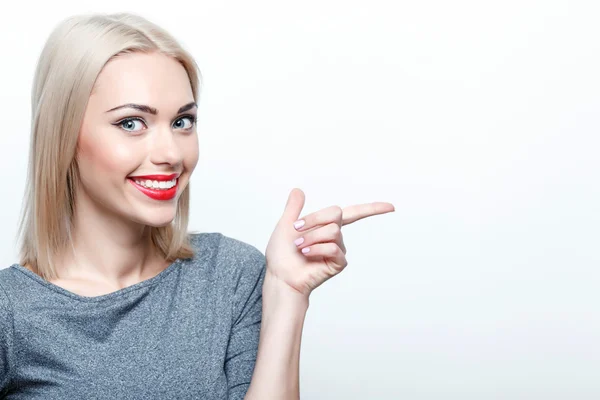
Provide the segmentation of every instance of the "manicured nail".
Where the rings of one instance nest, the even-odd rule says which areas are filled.
[[[309,252],[310,251],[310,247],[305,247],[307,248],[304,248],[300,251],[303,251],[301,252],[305,254]]]
[[[304,242],[304,237],[299,237],[301,238],[297,238],[294,242],[296,245],[297,246],[298,246]]]
[[[295,230],[296,229],[300,229],[303,225],[304,227],[305,221],[303,220],[299,220],[294,223]]]

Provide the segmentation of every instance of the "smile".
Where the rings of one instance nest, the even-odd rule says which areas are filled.
[[[157,180],[145,179],[127,178],[136,188],[149,197],[156,200],[170,200],[176,196],[178,184],[178,178],[167,180]]]
[[[164,190],[169,189],[175,186],[177,181],[177,179],[173,179],[168,181],[162,181],[146,179],[146,180],[133,179],[135,183],[142,186],[146,188]]]

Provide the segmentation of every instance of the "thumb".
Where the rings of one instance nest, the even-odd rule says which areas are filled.
[[[290,224],[294,222],[298,219],[303,208],[305,203],[305,194],[301,189],[297,188],[293,188],[290,193],[281,219],[283,221]]]

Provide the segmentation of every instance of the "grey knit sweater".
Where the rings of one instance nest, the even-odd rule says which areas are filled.
[[[179,259],[156,276],[112,293],[94,297],[81,296],[53,284],[18,264],[0,270],[0,398],[13,399],[243,399],[249,385],[256,360],[262,312],[262,286],[266,269],[265,256],[256,247],[216,232],[190,234],[197,255],[190,259]]]

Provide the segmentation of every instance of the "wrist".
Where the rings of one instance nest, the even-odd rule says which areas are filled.
[[[307,309],[309,305],[309,294],[302,293],[295,289],[267,270],[266,272],[262,290],[263,300],[263,305],[266,303],[276,305],[283,305],[287,310],[291,307],[301,310],[303,309]]]

